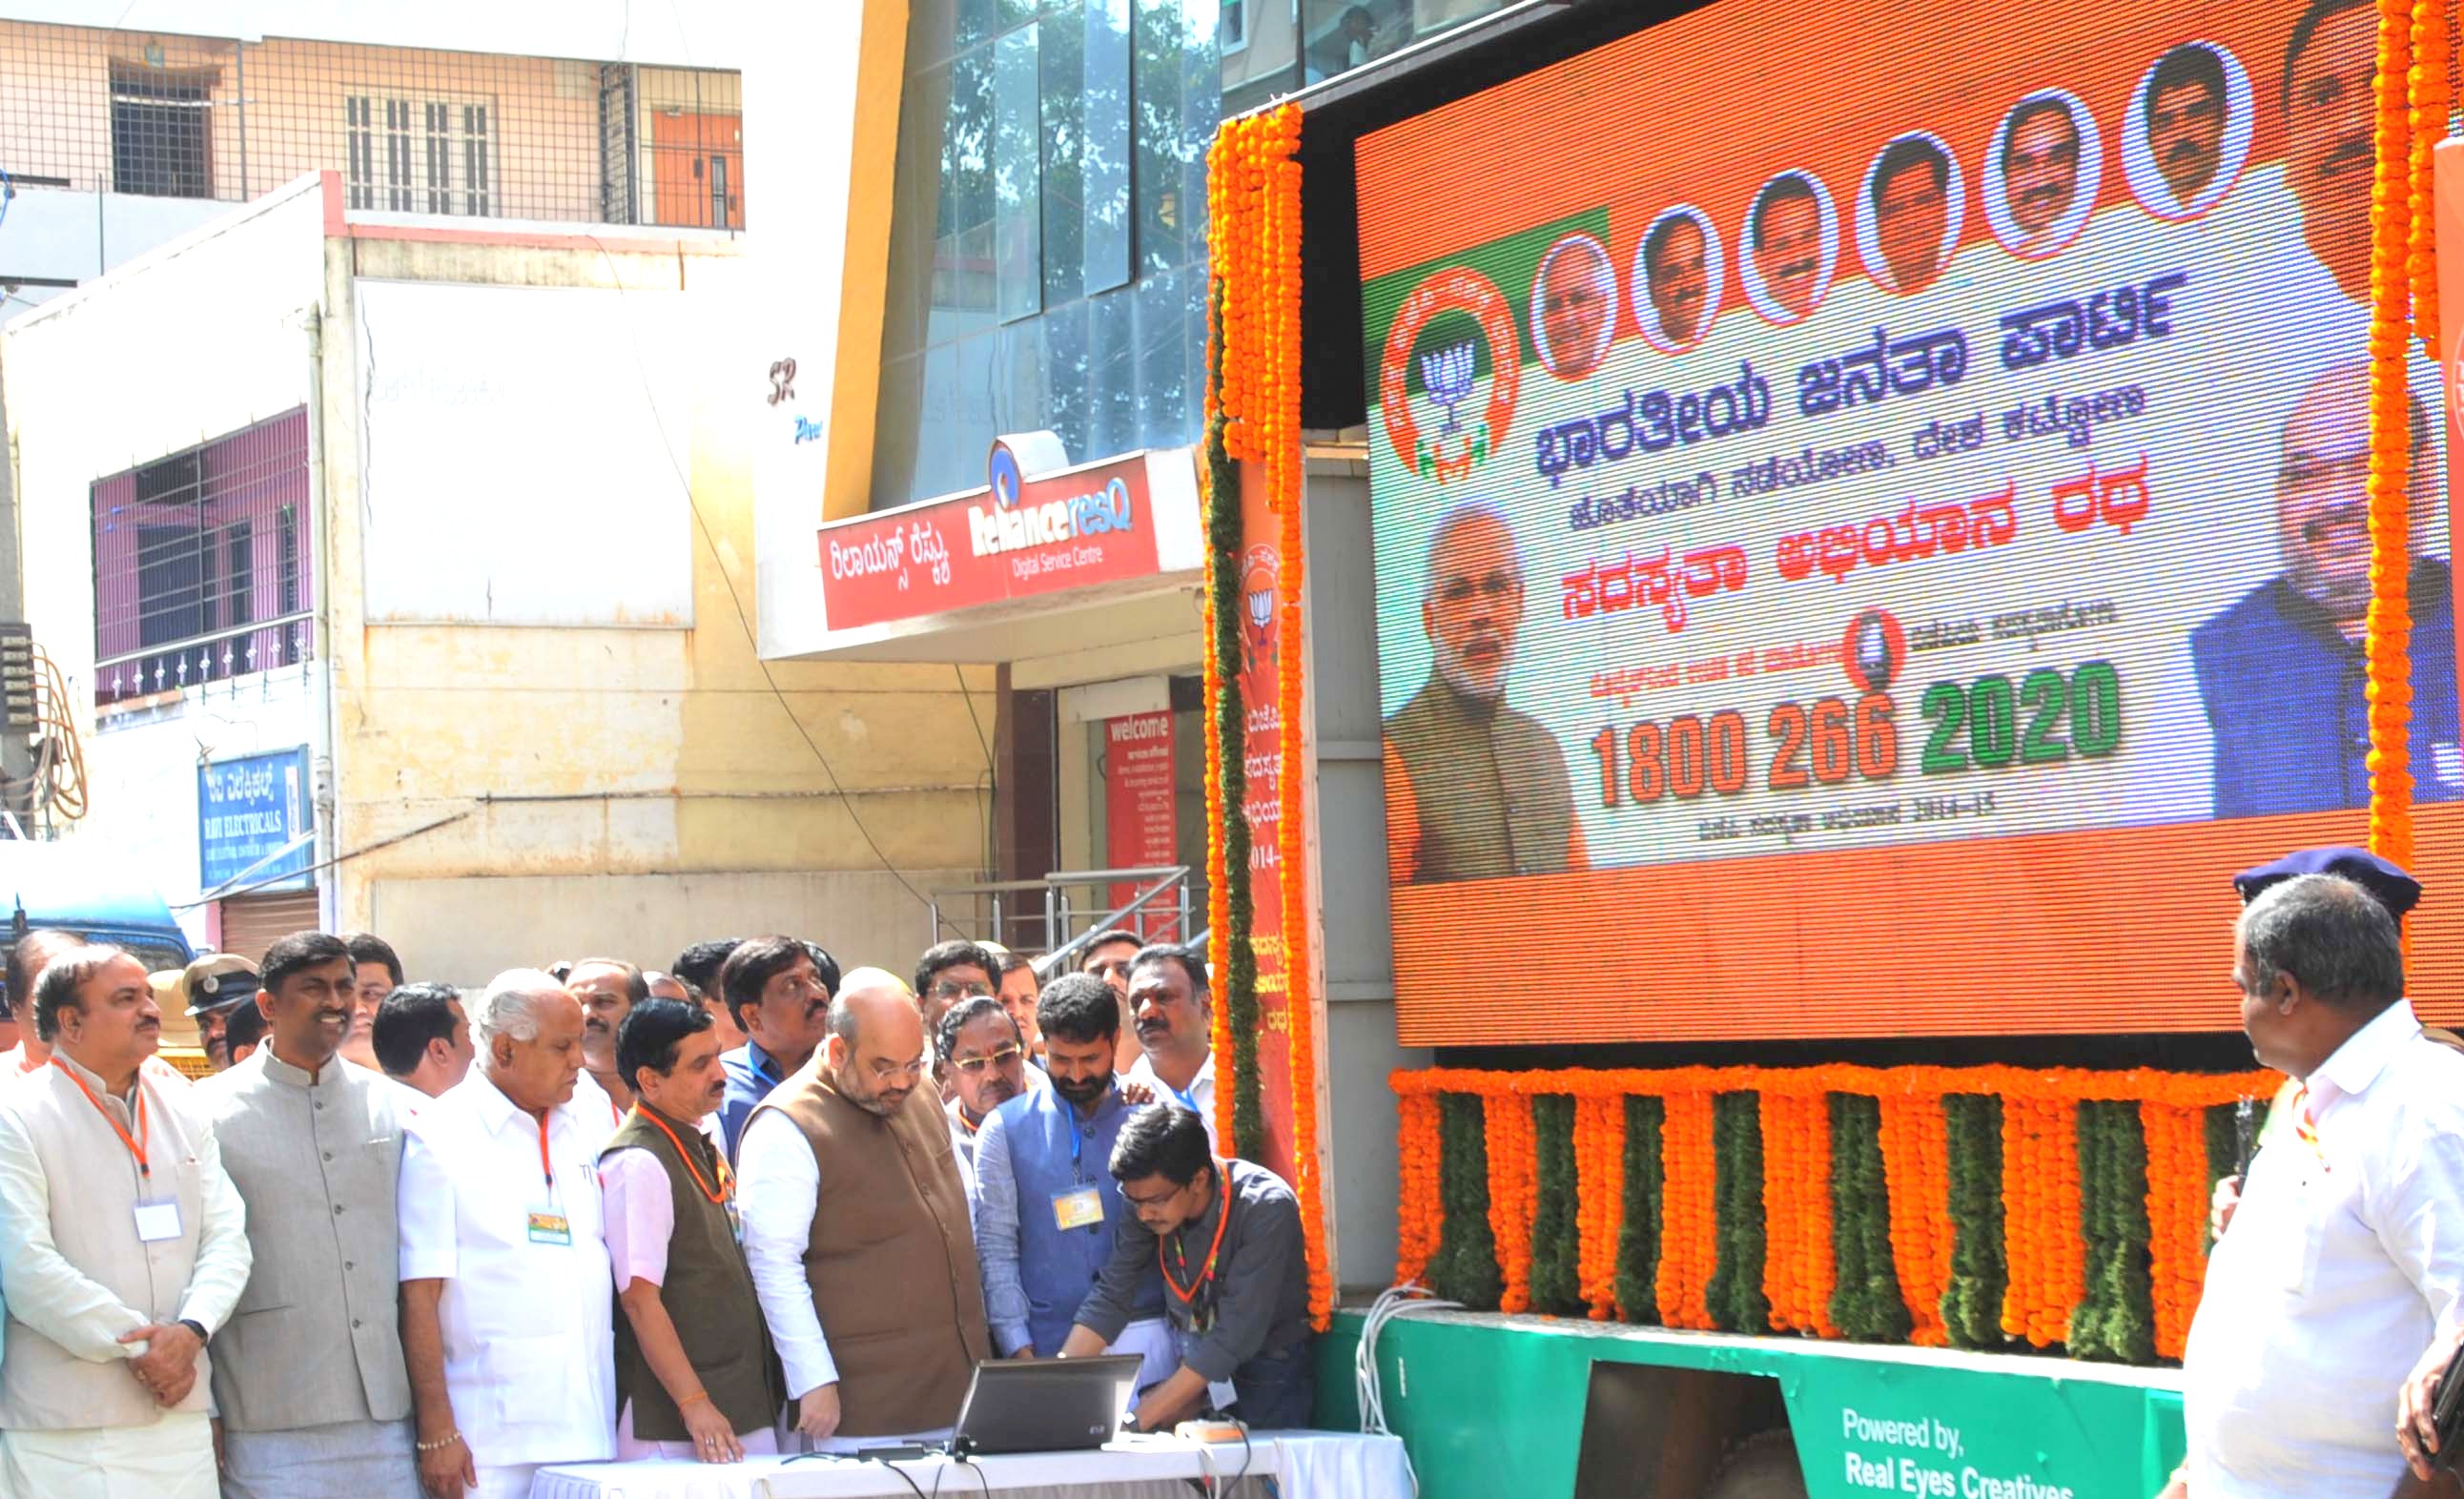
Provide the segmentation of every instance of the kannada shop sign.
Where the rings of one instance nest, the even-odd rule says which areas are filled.
[[[1160,454],[1144,453],[1029,477],[1008,443],[995,442],[988,464],[988,485],[980,490],[825,525],[819,537],[827,625],[835,631],[1141,578],[1158,571],[1158,553],[1150,462]]]
[[[1358,152],[1379,646],[1404,1041],[1449,1042],[1467,997],[1418,958],[1558,915],[1686,948],[1710,968],[1641,981],[1649,1004],[1534,1011],[1532,1041],[1783,1032],[1770,995],[1882,970],[1872,908],[1904,901],[1944,952],[1979,974],[2060,916],[2017,875],[1958,846],[2014,839],[2108,874],[2093,915],[2119,916],[2115,944],[2175,958],[2198,936],[2167,902],[2131,899],[2136,870],[2105,840],[2137,828],[2183,831],[2135,848],[2221,860],[2238,820],[2339,812],[2341,841],[2359,842],[2368,785],[2359,632],[2369,558],[2365,499],[2368,145],[2332,100],[2368,88],[2375,22],[2366,8],[2312,18],[2293,0],[2218,8],[2173,0],[2105,0],[2064,24],[1946,4],[1810,11],[1776,0],[1727,0],[1367,137]],[[2412,760],[2421,802],[2464,797],[2436,371],[2416,343]],[[2231,1025],[2230,1005],[2209,994],[2022,1018],[1939,983],[1940,1008],[1895,1022],[1925,1031]],[[1596,150],[1606,120],[1651,121],[1649,150]],[[1541,963],[1532,996],[1563,992]]]
[[[257,888],[297,888],[306,885],[314,813],[308,752],[304,746],[274,753],[204,763],[198,767],[198,838],[201,889],[209,891],[235,882]]]

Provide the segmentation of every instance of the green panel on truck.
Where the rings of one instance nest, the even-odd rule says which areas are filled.
[[[1689,1334],[1606,1324],[1440,1312],[1389,1322],[1379,1334],[1378,1356],[1386,1419],[1408,1445],[1424,1499],[1573,1495],[1595,1360],[1771,1377],[1783,1394],[1812,1499],[1866,1499],[1886,1493],[1963,1499],[2150,1499],[2183,1454],[2179,1372],[2023,1356]],[[1319,1346],[1318,1419],[1330,1428],[1357,1427],[1353,1363],[1364,1319],[1343,1312]]]

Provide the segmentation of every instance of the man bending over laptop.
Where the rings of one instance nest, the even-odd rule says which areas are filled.
[[[1133,1215],[1117,1226],[1113,1253],[1078,1314],[1061,1352],[1063,1357],[1094,1356],[1121,1334],[1150,1265],[1161,1268],[1165,1310],[1179,1347],[1180,1368],[1143,1395],[1133,1421],[1137,1429],[1155,1431],[1216,1408],[1261,1430],[1305,1426],[1310,1419],[1314,1384],[1304,1241],[1296,1200],[1280,1177],[1247,1161],[1215,1157],[1199,1115],[1175,1105],[1140,1109],[1122,1126],[1109,1166]]]

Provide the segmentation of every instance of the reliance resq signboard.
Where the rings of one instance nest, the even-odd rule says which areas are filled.
[[[2364,483],[2374,11],[2365,5],[2118,0],[2072,12],[1729,0],[1365,138],[1357,149],[1379,638],[1402,1039],[1409,1044],[2231,1027],[2230,872],[2306,843],[2363,841],[2368,785],[2360,630],[2369,574]],[[2413,770],[2423,804],[2464,797],[2438,380],[2414,343]],[[2421,847],[2457,847],[2456,808],[2428,806]],[[1464,952],[1497,958],[1466,986]]]

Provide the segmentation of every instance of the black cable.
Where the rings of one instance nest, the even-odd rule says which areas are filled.
[[[878,1466],[900,1478],[915,1495],[917,1499],[929,1499],[923,1489],[911,1476],[890,1460],[876,1457],[869,1457],[857,1454],[861,1461]],[[938,1489],[938,1481],[936,1476],[935,1495]]]

